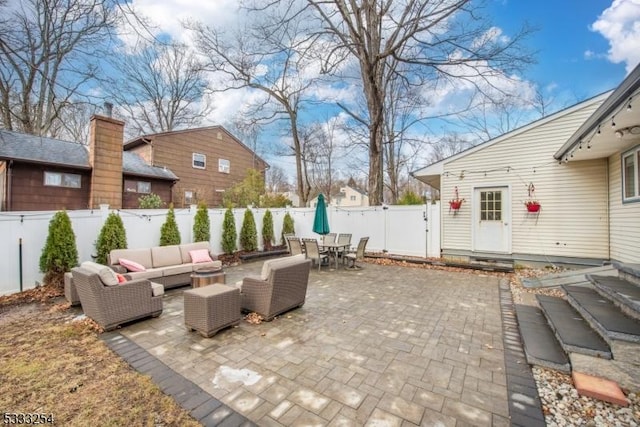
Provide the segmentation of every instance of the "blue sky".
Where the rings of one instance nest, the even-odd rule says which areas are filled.
[[[611,44],[601,33],[592,29],[593,25],[611,4],[612,0],[540,0],[532,1],[510,0],[491,0],[489,9],[496,20],[496,24],[501,27],[508,33],[515,30],[521,23],[526,21],[539,29],[530,39],[530,46],[537,51],[537,62],[524,75],[542,86],[555,85],[557,90],[580,99],[584,99],[614,88],[622,81],[627,74],[625,70],[626,63],[613,64],[606,56]],[[640,9],[640,1],[624,3],[635,3]],[[587,56],[586,52],[592,52],[593,56]],[[635,47],[640,51],[640,43]],[[636,16],[635,23],[640,22]]]

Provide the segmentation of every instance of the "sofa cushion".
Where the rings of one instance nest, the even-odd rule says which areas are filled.
[[[109,259],[110,260],[110,264],[115,265],[120,264],[120,258],[124,258],[135,262],[143,266],[148,269],[153,267],[151,255],[151,250],[148,248],[144,248],[142,249],[116,249],[111,251]]]
[[[110,268],[104,265],[89,261],[85,261],[80,266],[98,275],[105,286],[113,286],[118,284],[118,279],[115,272]]]
[[[152,295],[155,296],[159,296],[164,294],[164,286],[161,284],[154,282],[150,282],[150,283],[152,287]]]
[[[198,242],[180,245],[180,250],[182,258],[182,263],[189,263],[193,262],[189,252],[195,250],[205,249],[210,252],[210,246],[209,242],[204,241],[202,242]]]
[[[182,264],[182,259],[180,249],[178,245],[173,245],[171,246],[164,246],[152,247],[151,251],[153,266],[155,268],[178,265]]]
[[[189,251],[190,256],[193,263],[198,263],[209,262],[213,261],[211,258],[207,249],[197,249],[199,250],[195,250]]]
[[[169,276],[187,273],[191,273],[193,270],[192,264],[179,264],[181,265],[163,267],[162,269],[163,273],[163,276]]]
[[[262,281],[268,280],[272,268],[286,266],[296,264],[301,261],[305,260],[305,254],[299,254],[297,255],[282,258],[278,258],[270,260],[265,261],[263,265],[262,271],[260,276]]]
[[[132,272],[139,272],[146,271],[146,270],[145,266],[136,262],[135,261],[123,258],[119,258],[119,264],[127,269],[127,271]]]
[[[158,279],[163,276],[163,271],[162,267],[157,269],[148,269],[144,271],[140,272],[132,272],[126,273],[132,280],[137,279],[149,279],[147,280]]]

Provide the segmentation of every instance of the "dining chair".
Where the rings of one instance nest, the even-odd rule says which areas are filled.
[[[283,233],[282,238],[285,243],[287,247],[287,251],[290,252],[291,250],[288,239],[289,237],[293,237],[296,235],[292,233]]]
[[[289,247],[289,251],[292,256],[294,255],[303,254],[304,252],[303,247],[301,243],[299,238],[293,235],[291,235],[286,237],[287,245]]]
[[[366,245],[370,237],[362,237],[359,242],[356,251],[345,254],[345,258],[351,262],[351,265],[347,268],[352,269],[358,269],[362,268],[355,264],[357,260],[361,260],[364,259],[364,256]]]
[[[327,234],[322,236],[322,244],[328,244],[335,243],[336,239],[337,233],[329,233]]]
[[[338,235],[337,242],[339,244],[350,245],[352,236],[352,234],[348,233],[341,233]],[[348,250],[349,245],[345,247],[337,248],[338,252],[338,256],[340,256],[343,260],[343,264],[345,259],[344,255]]]
[[[309,238],[303,238],[302,241],[307,258],[313,260],[314,263],[317,263],[319,272],[322,264],[325,260],[328,262],[328,252],[324,251],[320,251],[317,239]]]

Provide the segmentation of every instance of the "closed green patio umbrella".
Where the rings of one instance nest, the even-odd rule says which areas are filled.
[[[330,231],[328,221],[326,206],[323,194],[321,192],[318,197],[313,226],[312,230],[316,233],[323,235],[327,235]]]

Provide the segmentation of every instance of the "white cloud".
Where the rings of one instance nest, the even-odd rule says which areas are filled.
[[[605,9],[598,18],[591,26],[591,30],[599,33],[608,40],[610,46],[607,57],[612,63],[625,63],[628,74],[640,61],[640,0],[614,0],[609,8]]]

